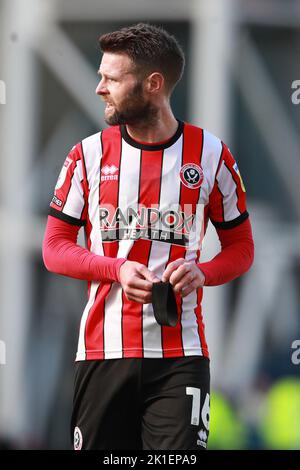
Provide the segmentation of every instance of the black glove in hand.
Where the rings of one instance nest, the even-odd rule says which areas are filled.
[[[177,305],[175,295],[172,286],[169,282],[154,282],[152,289],[152,301],[154,313],[155,318],[158,324],[162,326],[170,326],[175,327],[178,321],[178,316]]]

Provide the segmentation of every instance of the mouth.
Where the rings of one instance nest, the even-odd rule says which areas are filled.
[[[104,109],[109,110],[111,110],[113,107],[114,106],[110,103],[106,102],[106,108]]]

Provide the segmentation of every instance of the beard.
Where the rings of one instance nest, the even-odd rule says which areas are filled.
[[[144,98],[142,90],[142,83],[138,82],[119,105],[118,108],[114,106],[114,111],[108,115],[106,112],[104,117],[107,124],[112,126],[117,125],[137,125],[139,126],[155,122],[159,110]]]

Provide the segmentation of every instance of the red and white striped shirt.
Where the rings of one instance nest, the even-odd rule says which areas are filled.
[[[224,143],[208,132],[186,123],[179,122],[178,130],[172,138],[166,142],[155,144],[140,144],[129,136],[125,126],[114,126],[97,133],[85,139],[71,150],[62,168],[51,204],[50,214],[72,224],[84,225],[88,249],[95,254],[116,258],[124,258],[144,264],[160,278],[168,264],[178,258],[199,262],[202,242],[209,218],[216,227],[225,228],[235,227],[247,218],[245,191],[235,160]],[[162,327],[155,321],[152,304],[140,304],[127,299],[118,282],[89,282],[88,301],[81,318],[78,348],[76,360],[141,357],[152,358],[198,355],[208,356],[201,309],[202,289],[192,292],[187,297],[176,296],[179,320],[176,327]]]

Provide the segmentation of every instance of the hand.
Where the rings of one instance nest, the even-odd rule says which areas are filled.
[[[205,281],[205,277],[201,270],[199,269],[194,261],[188,262],[184,258],[180,258],[169,264],[164,272],[161,280],[165,282],[169,281],[173,287],[174,293],[179,293],[183,298],[199,287],[203,286]]]
[[[126,261],[121,265],[119,273],[119,277],[121,285],[125,293],[126,297],[130,300],[138,302],[144,304],[151,303],[152,299],[152,284],[155,282],[160,282],[159,278],[145,266],[137,262],[130,261]]]

